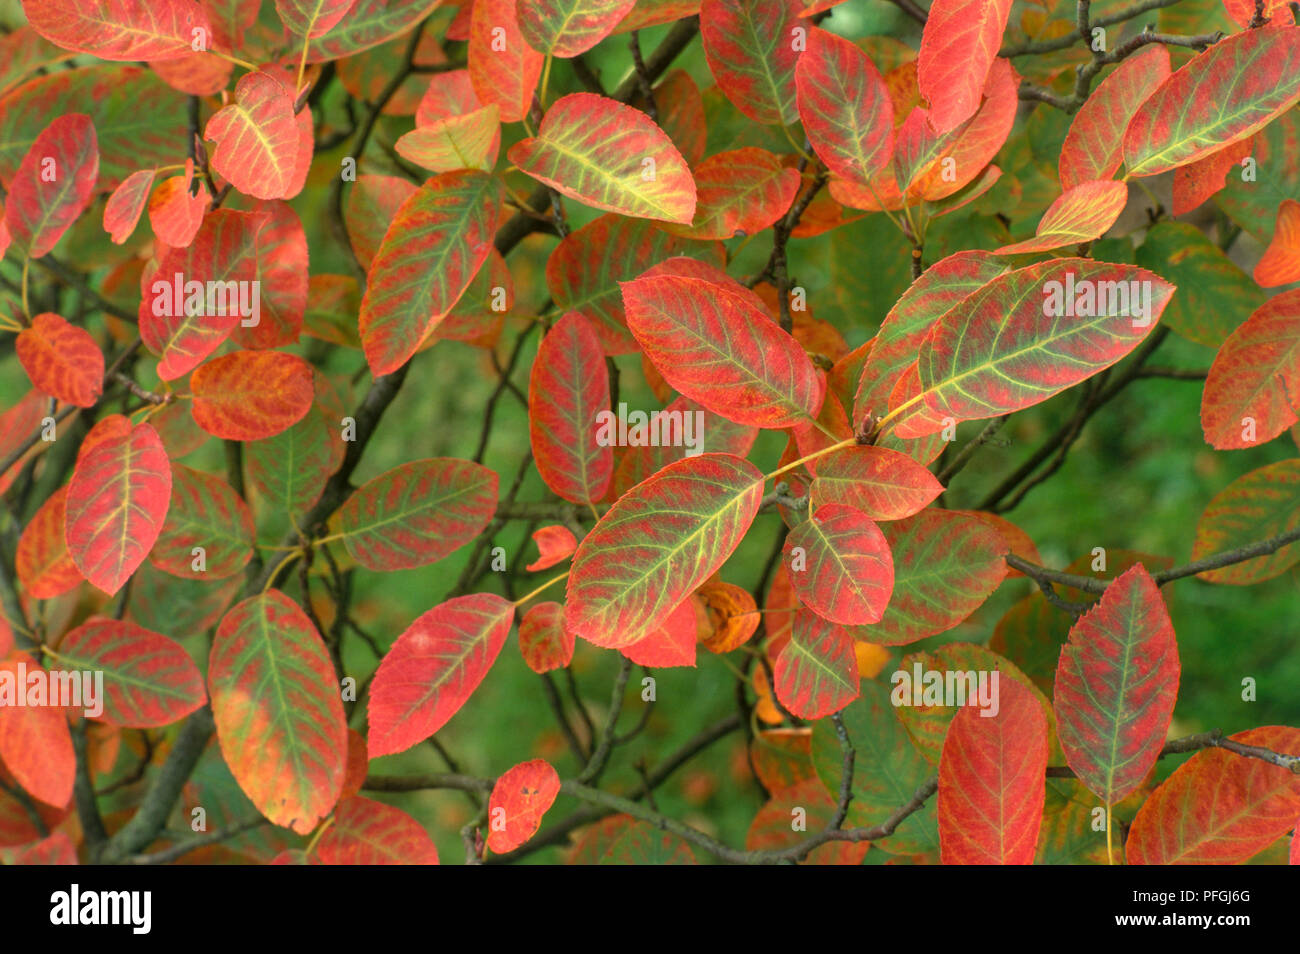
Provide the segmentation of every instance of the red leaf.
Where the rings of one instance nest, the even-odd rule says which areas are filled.
[[[795,591],[802,602],[827,620],[845,625],[879,622],[888,604],[894,583],[893,562],[885,537],[873,521],[860,511],[838,503],[829,503],[821,506],[806,520],[795,527],[786,538],[783,550]]]
[[[600,343],[590,324],[579,313],[568,312],[545,334],[532,368],[529,389],[530,440],[537,469],[548,487],[563,498],[577,504],[591,504],[604,498],[613,470],[613,443],[599,441],[598,414],[609,411],[610,395],[608,373]]]
[[[942,317],[919,345],[917,388],[908,402],[914,409],[914,417],[903,417],[894,427],[899,437],[919,437],[942,430],[945,416],[957,422],[996,416],[1036,404],[1120,361],[1151,332],[1175,288],[1147,270],[1067,257],[1034,265],[999,276]],[[1131,301],[1130,290],[1138,296],[1140,308]]]
[[[271,590],[238,603],[221,621],[212,645],[207,681],[222,756],[240,786],[256,808],[272,822],[306,835],[329,812],[339,797],[346,768],[347,732],[336,674],[323,640],[303,610],[279,590]]]
[[[1131,826],[1125,848],[1128,864],[1236,864],[1246,861],[1284,836],[1300,816],[1300,777],[1285,768],[1216,748],[1196,753],[1182,765],[1145,800]],[[1300,753],[1300,729],[1267,725],[1228,736],[1234,741],[1292,755]]]
[[[18,580],[33,599],[51,599],[76,587],[84,579],[67,549],[65,537],[66,505],[68,490],[66,486],[60,488],[45,501],[24,528],[17,546],[15,561]]]
[[[27,693],[27,683],[20,680],[20,664],[29,675],[40,670],[39,664],[25,653],[18,653],[0,663],[0,693],[9,697],[0,708],[0,760],[22,789],[34,798],[51,806],[63,807],[71,800],[75,771],[75,757],[67,721],[63,708],[50,705],[17,705],[12,693]]]
[[[454,598],[421,615],[396,640],[380,664],[371,685],[368,709],[370,759],[403,751],[437,732],[464,704],[483,679],[500,652],[509,633],[514,615],[514,605],[493,594],[476,594]]]
[[[566,666],[570,663],[575,646],[575,637],[565,630],[563,623],[563,607],[557,602],[545,602],[534,605],[526,612],[519,625],[519,639],[521,652],[525,662],[534,672],[543,673]]]
[[[783,165],[779,157],[763,149],[748,147],[732,151],[719,153],[705,160],[693,170],[697,193],[697,203],[692,226],[670,225],[664,228],[673,234],[698,239],[726,239],[740,233],[751,235],[769,227],[787,212],[799,190],[801,178],[796,169]]]
[[[43,313],[34,317],[30,327],[24,328],[16,338],[15,348],[19,361],[35,388],[62,401],[82,407],[92,407],[101,395],[104,372],[104,358],[92,336],[83,329],[72,325],[55,313]]]
[[[405,201],[417,191],[417,186],[402,177],[362,174],[348,191],[344,207],[344,216],[351,245],[359,263],[368,270],[382,242],[386,230]]]
[[[957,127],[975,114],[980,105],[985,81],[1001,43],[1012,7],[1011,0],[935,0],[930,8],[923,31],[918,60],[917,74],[920,94],[930,105],[928,121],[934,132],[945,133]]]
[[[1151,176],[1194,161],[1254,134],[1300,101],[1300,36],[1293,28],[1267,26],[1221,39],[1167,78],[1142,104],[1125,130],[1123,146],[1129,177]]]
[[[238,573],[252,558],[255,536],[252,515],[242,498],[220,477],[173,462],[171,503],[162,529],[149,558],[153,565],[175,576],[194,579],[222,579]],[[203,557],[200,570],[195,568],[195,549],[201,549]]]
[[[468,44],[468,69],[475,90],[483,104],[494,103],[499,107],[501,122],[517,122],[527,117],[545,58],[525,42],[518,25],[516,0],[474,0]]]
[[[1005,143],[1014,123],[1019,102],[1018,93],[1020,78],[1008,60],[999,58],[993,61],[983,88],[983,103],[970,121],[940,136],[925,149],[926,160],[917,165],[907,177],[906,197],[913,201],[918,197],[932,202],[955,195],[977,180]],[[934,137],[927,119],[919,124],[928,143]],[[903,147],[904,129],[895,133],[900,152]],[[962,202],[946,207],[945,212],[961,207]],[[966,197],[967,201],[979,195],[982,189]],[[986,176],[983,188],[991,187],[992,183]]]
[[[327,33],[346,16],[357,0],[275,0],[276,10],[281,20],[290,33],[298,37],[313,38],[319,37]]]
[[[415,124],[417,129],[426,127],[440,120],[460,116],[481,108],[485,105],[474,89],[472,79],[467,69],[457,69],[437,75],[431,80],[418,105],[415,116]]]
[[[1218,151],[1193,162],[1175,169],[1172,198],[1172,215],[1176,217],[1191,212],[1225,187],[1226,176],[1251,154],[1254,145],[1253,139],[1247,138],[1234,143]]]
[[[164,179],[148,202],[150,224],[155,234],[163,244],[175,248],[183,248],[191,244],[201,226],[211,200],[206,185],[200,181],[197,193],[191,195],[191,187],[194,180],[192,160],[187,159],[185,174]]]
[[[1005,578],[1007,545],[992,527],[976,518],[930,508],[905,519],[879,525],[888,542],[894,563],[894,589],[881,622],[855,629],[855,637],[883,645],[903,645],[952,629],[978,608]]]
[[[607,37],[636,4],[636,0],[528,0],[519,11],[519,28],[524,38],[533,49],[541,53],[563,58],[572,58],[588,50]]]
[[[632,662],[649,668],[692,667],[696,666],[696,650],[703,607],[694,596],[690,596],[673,611],[656,630],[620,650]]]
[[[8,184],[4,223],[14,244],[33,258],[39,258],[50,252],[88,204],[93,195],[99,168],[98,146],[95,128],[89,116],[78,112],[56,117],[37,137]]]
[[[1273,287],[1300,281],[1300,202],[1285,198],[1279,205],[1274,233],[1265,253],[1256,266],[1253,274],[1257,283],[1263,287]],[[1298,403],[1300,398],[1294,398]]]
[[[499,181],[481,171],[459,170],[431,178],[400,205],[369,268],[367,286],[359,317],[360,336],[373,375],[389,374],[403,365],[442,318],[455,305],[489,255],[498,215],[502,187]]]
[[[762,497],[764,477],[751,463],[727,454],[708,454],[674,462],[621,497],[590,531],[579,546],[567,583],[565,626],[570,632],[599,646],[617,649],[635,642],[654,631],[693,592],[721,567],[737,546],[755,516]]]
[[[556,245],[547,261],[546,272],[547,287],[560,310],[579,312],[591,322],[607,354],[615,355],[636,352],[638,347],[626,324],[619,282],[636,278],[653,265],[677,256],[693,255],[721,267],[725,260],[721,244],[716,242],[701,243],[670,235],[651,222],[607,213],[573,231]]]
[[[371,480],[353,494],[339,511],[339,526],[347,551],[360,565],[379,571],[406,569],[438,561],[479,535],[494,516],[499,482],[496,473],[478,463],[452,458],[434,458],[407,462]]]
[[[889,162],[893,151],[894,114],[888,91],[879,72],[866,54],[851,41],[814,27],[810,32],[806,51],[799,57],[796,73],[799,112],[812,147],[833,174],[854,182],[867,183]]]
[[[948,729],[939,765],[937,804],[942,864],[1032,864],[1043,813],[1048,752],[1047,719],[1035,693],[1016,679],[1000,679],[996,715],[969,705],[960,708]]]
[[[756,296],[737,288],[687,276],[659,275],[621,284],[628,323],[641,346],[671,386],[685,396],[737,423],[779,429],[801,423],[815,416],[822,403],[824,383],[802,347],[767,315]]]
[[[922,510],[942,493],[944,488],[927,468],[908,455],[882,447],[866,445],[850,447],[825,456],[816,463],[816,476],[809,490],[811,507],[815,509],[825,504],[843,504],[861,511],[873,520],[893,520],[907,517]]]
[[[1165,45],[1151,44],[1125,59],[1098,86],[1076,113],[1061,148],[1059,171],[1062,188],[1066,190],[1085,182],[1112,178],[1123,162],[1123,138],[1125,129],[1140,106],[1170,75],[1170,55]]]
[[[160,438],[149,424],[141,424],[125,432],[106,437],[78,459],[69,485],[66,520],[66,540],[69,553],[85,579],[110,595],[117,592],[145,558],[160,532],[169,507],[172,478],[170,464]]]
[[[159,357],[158,374],[164,380],[175,380],[197,367],[230,336],[241,320],[240,286],[229,283],[250,283],[257,278],[255,268],[257,217],[252,213],[221,209],[206,215],[193,241],[187,247],[168,250],[155,272],[147,269],[141,274],[142,298],[138,314],[142,342]]]
[[[203,678],[195,664],[181,646],[170,639],[129,622],[95,617],[63,636],[58,645],[59,662],[71,669],[103,672],[104,691],[102,716],[91,716],[108,725],[133,728],[149,728],[169,725],[201,707],[206,701]]]
[[[48,836],[14,851],[8,860],[9,865],[79,865],[76,847],[71,838],[65,831],[57,830]]]
[[[807,31],[809,24],[798,18],[803,0],[773,0],[756,4],[748,0],[703,0],[700,6],[700,31],[706,59],[719,88],[739,111],[758,123],[787,125],[797,122],[795,67],[800,55],[797,31]]]
[[[330,825],[325,831],[316,847],[316,853],[323,865],[435,865],[439,863],[435,844],[421,825],[409,815],[395,807],[366,798],[354,796],[340,800]]]
[[[243,193],[262,199],[286,198],[292,195],[296,177],[300,140],[298,125],[295,119],[293,92],[271,73],[260,71],[245,74],[236,85],[233,103],[226,106],[209,119],[204,131],[204,139],[217,143],[210,156],[211,168]]]
[[[203,430],[217,438],[242,441],[262,439],[280,433],[305,416],[312,406],[314,394],[312,367],[300,357],[279,351],[239,351],[213,359],[196,370],[190,380],[193,402],[192,411],[195,420]]]
[[[1047,251],[1070,245],[1078,245],[1099,238],[1115,223],[1128,201],[1128,187],[1126,183],[1106,180],[1081,183],[1068,189],[1054,201],[1044,214],[1037,228],[1035,237],[996,249],[994,253],[1004,255]]]
[[[562,525],[550,525],[538,529],[532,533],[532,539],[538,544],[539,558],[526,566],[527,571],[534,572],[549,568],[569,558],[577,548],[577,541],[572,531]]]
[[[1279,294],[1260,307],[1229,335],[1210,366],[1202,398],[1201,421],[1206,441],[1217,449],[1239,449],[1270,441],[1298,422],[1296,408],[1300,406],[1300,290]]]
[[[106,203],[103,215],[103,225],[114,244],[122,244],[128,239],[134,230],[144,209],[156,175],[152,168],[132,173],[117,186]]]
[[[1254,0],[1223,0],[1223,8],[1236,25],[1243,30],[1248,29],[1256,13],[1256,6]],[[1288,24],[1294,22],[1287,0],[1265,0],[1263,7],[1264,16],[1275,24]]]
[[[1156,584],[1141,564],[1137,564],[1110,583],[1100,601],[1076,622],[1062,651],[1055,678],[1054,704],[1060,742],[1067,761],[1083,783],[1108,806],[1118,803],[1139,787],[1154,765],[1165,742],[1177,694],[1180,666],[1173,627]]]
[[[819,719],[841,710],[859,695],[859,676],[853,638],[847,630],[801,607],[795,613],[789,639],[776,658],[773,668],[773,680],[777,697],[788,711],[797,717],[811,720]]]
[[[434,173],[439,173],[468,168],[491,171],[496,162],[500,143],[500,125],[498,108],[494,103],[462,114],[434,120],[399,137],[393,148],[405,159]]]
[[[489,836],[487,842],[488,849],[498,854],[509,852],[527,842],[538,831],[543,816],[553,803],[560,790],[561,783],[557,771],[544,760],[536,759],[513,766],[498,778],[492,790],[488,805]]]
[[[296,212],[285,201],[257,202],[255,239],[254,280],[260,282],[256,315],[238,324],[232,332],[232,339],[244,348],[259,349],[279,347],[297,342],[303,326],[308,297],[308,244],[305,232]]]
[[[1300,458],[1288,458],[1255,469],[1234,480],[1211,500],[1198,523],[1191,557],[1195,561],[1234,548],[1248,545],[1271,536],[1290,532],[1300,527]],[[1300,559],[1300,541],[1284,546],[1273,552],[1199,574],[1200,579],[1219,584],[1247,585],[1274,578],[1285,572]]]
[[[89,54],[104,60],[163,60],[191,56],[195,37],[204,35],[211,30],[205,9],[198,4],[183,0],[23,0],[23,9],[32,28],[51,42],[65,49]]]
[[[696,187],[689,168],[671,140],[645,113],[606,97],[588,93],[576,93],[560,98],[547,110],[535,138],[524,139],[509,149],[508,158],[524,173],[591,207],[631,216],[690,225],[696,208]]]

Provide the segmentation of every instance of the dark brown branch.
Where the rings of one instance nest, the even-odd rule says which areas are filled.
[[[1300,527],[1258,542],[1218,553],[1182,566],[1156,572],[1151,576],[1158,586],[1180,579],[1273,553],[1285,546],[1300,541]],[[1014,554],[1006,554],[1004,558],[1007,564],[1036,580],[1051,582],[1076,588],[1085,592],[1099,595],[1103,594],[1111,581],[1054,570],[1037,565]]]

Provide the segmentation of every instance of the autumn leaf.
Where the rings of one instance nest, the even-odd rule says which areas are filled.
[[[519,642],[524,661],[534,672],[543,673],[566,666],[571,662],[576,640],[563,626],[563,606],[555,602],[543,602],[532,605],[519,623]]]
[[[321,636],[303,610],[279,590],[271,590],[238,603],[222,619],[212,644],[207,680],[221,753],[244,793],[268,820],[302,834],[311,832],[338,800],[344,775],[347,749],[346,726],[334,669]]]
[[[979,107],[984,83],[1000,45],[1011,10],[1010,0],[935,0],[926,19],[921,41],[917,73],[921,96],[930,104],[928,122],[935,132],[946,133],[972,117]]]
[[[700,5],[700,31],[707,63],[718,87],[736,108],[757,123],[790,125],[799,119],[796,97],[795,66],[801,55],[795,42],[799,31],[807,31],[809,25],[798,18],[803,3],[799,0],[775,0],[757,4],[741,0],[704,0]]]
[[[481,533],[495,513],[498,478],[494,472],[476,463],[450,458],[437,458],[408,462],[371,480],[354,493],[339,512],[339,530],[349,554],[361,565],[379,571],[406,569],[438,561]]]
[[[97,402],[102,391],[104,372],[104,358],[92,336],[85,330],[72,325],[59,315],[44,313],[35,316],[30,325],[19,333],[15,342],[17,356],[34,387],[60,400],[82,407],[91,407]]]
[[[811,146],[833,174],[855,182],[869,183],[892,157],[894,120],[893,107],[881,75],[866,54],[850,41],[815,27],[809,34],[807,48],[799,58],[796,68],[797,103]]]
[[[1251,314],[1226,340],[1211,364],[1202,397],[1201,418],[1205,440],[1217,449],[1239,449],[1270,441],[1298,422],[1296,410],[1300,405],[1300,290],[1279,294]]]
[[[162,727],[173,723],[201,707],[206,700],[202,676],[186,651],[174,641],[130,622],[96,617],[75,628],[59,641],[56,660],[69,669],[103,673],[103,712],[97,718],[109,725],[134,728]]]
[[[198,368],[191,377],[190,384],[194,399],[192,409],[195,420],[205,432],[223,439],[243,441],[263,439],[279,433],[300,420],[310,409],[314,397],[312,368],[302,358],[284,352],[266,351],[237,351],[214,359]]]
[[[884,536],[874,522],[861,511],[842,504],[828,503],[817,508],[786,537],[783,553],[790,567],[790,576],[796,593],[804,604],[829,621],[842,624],[879,623],[893,589],[893,562]]]
[[[585,52],[607,37],[636,4],[636,0],[530,0],[519,7],[519,29],[526,42],[539,53],[565,58],[571,58]]]
[[[1274,287],[1300,281],[1300,202],[1288,199],[1279,204],[1274,232],[1265,253],[1254,269],[1255,280],[1261,287]]]
[[[1125,849],[1128,864],[1238,864],[1250,858],[1290,832],[1300,814],[1300,777],[1284,768],[1217,748],[1196,753],[1163,782],[1141,806],[1129,831]],[[1300,752],[1300,729],[1280,726],[1266,726],[1230,735],[1231,741],[1287,753]]]
[[[204,6],[182,0],[149,0],[148,4],[133,0],[23,0],[22,6],[30,26],[52,43],[71,51],[90,54],[104,60],[166,60],[191,56],[194,50],[193,42],[211,30]]]
[[[805,422],[820,410],[824,385],[804,350],[764,312],[755,296],[739,289],[690,276],[665,274],[621,284],[629,328],[652,361],[673,388],[710,410],[740,424],[777,428]]]
[[[1170,55],[1165,45],[1151,44],[1121,62],[1097,87],[1075,114],[1061,148],[1059,172],[1062,187],[1067,191],[1086,182],[1112,178],[1123,162],[1123,139],[1125,130],[1137,109],[1170,75]]]
[[[686,162],[666,134],[643,113],[608,98],[588,93],[575,93],[558,99],[545,113],[536,137],[525,139],[509,149],[508,159],[526,174],[591,207],[631,216],[685,224],[692,223],[696,205],[696,186]]]
[[[148,554],[162,529],[169,507],[172,488],[171,466],[157,432],[149,424],[141,424],[104,438],[77,461],[69,486],[66,515],[66,546],[79,572],[94,585],[110,595],[117,593]]]
[[[99,154],[95,127],[90,117],[79,112],[57,117],[38,135],[10,180],[4,210],[4,225],[15,246],[32,258],[41,258],[50,252],[89,203],[94,191],[99,171]]]
[[[1065,246],[1082,244],[1101,237],[1115,223],[1128,201],[1128,188],[1125,183],[1108,181],[1090,181],[1073,186],[1055,200],[1045,213],[1036,230],[1035,238],[997,248],[994,254],[1018,254],[1047,251]]]
[[[596,645],[614,649],[627,646],[656,629],[689,594],[709,578],[735,549],[756,514],[762,495],[763,475],[745,460],[723,454],[707,454],[675,462],[619,499],[588,534],[578,548],[567,583],[565,622],[567,630]]]
[[[354,796],[340,799],[329,826],[314,849],[322,864],[333,865],[437,865],[439,861],[435,844],[418,822],[401,809],[363,797]]]
[[[525,567],[530,573],[549,568],[567,559],[576,550],[577,541],[572,531],[562,525],[550,525],[538,529],[531,534],[531,538],[538,546],[539,558]]]
[[[944,864],[1032,864],[1042,818],[1048,751],[1046,718],[1039,702],[1031,690],[1012,678],[999,683],[998,711],[990,717],[988,711],[969,705],[960,708],[949,727],[939,765],[937,802],[941,859]]]
[[[539,474],[549,488],[564,499],[580,504],[592,504],[604,498],[614,466],[612,442],[601,442],[598,414],[609,413],[610,396],[609,377],[601,344],[591,324],[578,312],[568,312],[545,334],[533,364],[529,386],[529,428],[530,442]]]
[[[508,853],[526,842],[538,831],[543,816],[553,803],[560,790],[560,779],[555,769],[544,760],[536,759],[511,767],[497,779],[488,800],[488,849],[498,854]]]
[[[288,197],[293,194],[292,186],[299,154],[299,136],[294,114],[294,93],[270,72],[260,71],[246,74],[236,84],[234,102],[217,112],[208,122],[204,131],[204,139],[217,143],[210,157],[212,168],[243,193],[263,199]]]
[[[1277,26],[1267,26],[1223,38],[1164,80],[1139,108],[1124,133],[1124,157],[1129,176],[1151,176],[1191,162],[1253,134],[1300,101],[1300,37],[1295,30]]]
[[[1166,738],[1178,688],[1180,666],[1173,626],[1155,583],[1139,563],[1110,583],[1100,601],[1076,622],[1062,651],[1056,675],[1054,701],[1061,745],[1070,767],[1104,804],[1111,807],[1136,789],[1153,767]]]
[[[452,598],[420,616],[399,636],[381,662],[371,685],[368,707],[370,759],[403,751],[438,731],[459,710],[485,677],[505,642],[514,618],[514,605],[489,593]]]
[[[370,266],[359,318],[360,336],[373,375],[389,374],[406,363],[436,324],[455,305],[489,255],[501,196],[501,184],[481,171],[459,169],[430,179],[402,203],[391,221]]]

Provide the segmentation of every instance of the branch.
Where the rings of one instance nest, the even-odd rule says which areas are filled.
[[[1258,542],[1226,551],[1177,567],[1151,574],[1153,579],[1160,586],[1173,581],[1273,553],[1285,546],[1300,540],[1300,527]],[[1003,556],[1007,564],[1036,580],[1070,586],[1085,592],[1099,595],[1104,594],[1111,581],[1045,568],[1010,553]]]
[[[1049,40],[1004,46],[998,53],[999,57],[1010,58],[1028,55],[1039,55],[1065,49],[1073,45],[1077,39],[1077,34],[1068,34]],[[1146,12],[1174,5],[1182,0],[1142,0],[1144,1],[1110,15],[1091,21],[1091,26],[1105,27],[1130,20]]]
[[[126,863],[137,865],[147,865],[168,864],[196,849],[231,839],[248,831],[269,823],[265,818],[258,816],[236,824],[197,836],[155,853],[135,856],[125,859]]]

